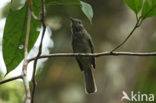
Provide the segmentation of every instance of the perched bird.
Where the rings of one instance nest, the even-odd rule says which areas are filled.
[[[93,44],[91,38],[89,34],[85,29],[82,24],[81,20],[73,18],[70,18],[71,22],[72,32],[72,44],[73,52],[76,53],[94,53],[94,49]],[[86,92],[89,94],[96,92],[96,86],[94,78],[92,71],[92,68],[95,68],[95,58],[93,57],[82,57],[82,56],[80,57],[76,56],[76,59],[78,63],[81,70],[82,71],[84,72],[85,84],[86,88]]]

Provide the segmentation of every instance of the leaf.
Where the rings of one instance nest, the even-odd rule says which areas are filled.
[[[146,0],[143,6],[142,14],[142,18],[145,19],[149,17],[151,17],[156,16],[156,0]]]
[[[25,5],[22,9],[14,11],[10,9],[10,11],[6,20],[6,22],[4,30],[2,45],[3,55],[4,59],[7,69],[7,73],[8,73],[13,70],[13,69],[17,67],[17,65],[21,62],[24,57],[24,47],[26,35],[27,21],[27,13],[28,7],[26,3]],[[29,49],[28,47],[29,52],[30,50],[34,45],[35,41],[36,41],[39,34],[39,32],[35,30],[39,27],[40,27],[40,23],[32,18],[31,22],[29,44]],[[34,7],[34,12],[36,13],[40,11],[35,8]]]
[[[89,6],[89,4],[82,1],[80,1],[81,5],[81,9],[83,12],[87,17],[92,24],[93,13],[93,10],[91,6],[90,4]]]
[[[78,0],[49,0],[51,1],[46,1],[45,4],[48,5],[76,5],[74,4],[79,5],[80,5],[80,1]]]
[[[89,5],[89,4],[79,0],[47,0],[46,2],[46,6],[51,5],[80,5],[81,7],[81,9],[85,15],[86,15],[90,22],[92,22],[93,15],[93,11],[91,5]]]
[[[142,7],[143,1],[144,0],[124,0],[124,1],[128,6],[130,8],[137,14],[138,14]]]

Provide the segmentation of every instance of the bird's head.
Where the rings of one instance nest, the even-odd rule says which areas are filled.
[[[83,29],[83,25],[81,20],[74,18],[71,17],[70,19],[71,21],[72,28],[77,31],[79,31]]]

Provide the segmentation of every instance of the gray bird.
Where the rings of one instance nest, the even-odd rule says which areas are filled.
[[[91,38],[89,34],[84,28],[82,23],[81,20],[73,18],[70,18],[71,22],[72,32],[72,44],[73,52],[76,53],[94,53],[94,49],[93,44]],[[96,86],[94,78],[92,71],[92,68],[95,68],[95,58],[93,57],[78,57],[77,55],[76,59],[78,63],[81,70],[82,71],[84,72],[85,84],[86,88],[86,92],[89,94],[96,92]]]

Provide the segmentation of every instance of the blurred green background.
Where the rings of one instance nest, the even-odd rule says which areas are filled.
[[[79,68],[77,64],[75,59],[71,57],[67,58],[52,58],[48,59],[43,68],[39,68],[37,74],[37,80],[38,84],[35,96],[35,103],[120,103],[121,101],[122,93],[123,89],[128,94],[133,91],[144,93],[149,93],[156,94],[156,57],[146,57],[106,56],[102,57],[96,58],[96,69],[94,72],[95,78],[97,85],[97,93],[90,95],[85,95],[84,83],[84,79],[82,73]],[[72,52],[71,41],[71,34],[70,21],[69,19],[71,16],[82,20],[85,27],[90,34],[93,40],[95,48],[95,52],[110,51],[122,41],[128,34],[132,29],[136,23],[135,14],[124,4],[123,0],[84,0],[93,6],[94,13],[93,24],[90,24],[88,19],[84,15],[81,10],[79,6],[70,6],[72,5],[64,6],[61,5],[57,6],[47,6],[46,17],[46,24],[51,28],[52,32],[52,38],[54,42],[54,47],[50,49],[51,53],[68,53]],[[137,29],[133,35],[124,46],[116,51],[143,52],[148,52],[156,50],[155,43],[156,45],[156,27],[155,18],[145,20],[139,29]],[[24,90],[23,85],[20,81],[15,81],[0,86],[0,103],[21,103],[24,99]],[[3,9],[3,17],[7,15],[8,8],[9,4]]]

